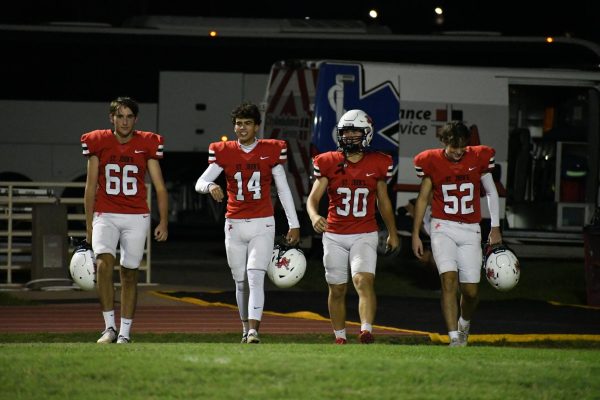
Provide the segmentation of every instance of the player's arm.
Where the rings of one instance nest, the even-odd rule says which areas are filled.
[[[314,182],[307,200],[307,211],[312,224],[313,228],[318,234],[326,231],[328,226],[327,220],[318,213],[320,200],[325,192],[328,185],[328,179],[325,177],[317,177]]]
[[[387,251],[393,251],[400,245],[395,222],[395,217],[392,205],[388,195],[387,184],[384,180],[379,180],[377,183],[377,204],[379,212],[388,231],[387,246]]]
[[[224,197],[224,193],[222,189],[219,185],[214,182],[218,177],[223,170],[224,169],[215,163],[211,163],[204,172],[198,179],[195,185],[196,192],[204,194],[210,193],[212,197],[215,201],[219,202],[223,201]]]
[[[490,245],[498,244],[502,242],[502,237],[500,229],[499,214],[499,196],[491,173],[487,173],[481,176],[481,181],[485,189],[487,202],[491,220],[491,229],[488,238]]]
[[[92,225],[95,201],[98,180],[99,168],[99,160],[97,156],[93,155],[87,158],[87,174],[84,195],[84,206],[86,222],[86,240],[90,245],[92,242]]]
[[[419,235],[421,227],[427,206],[428,205],[433,185],[430,177],[426,176],[422,178],[419,194],[415,203],[413,224],[412,237],[412,248],[414,253],[417,258],[421,259],[424,254],[422,242]]]
[[[159,215],[160,220],[158,225],[154,231],[154,238],[158,241],[165,241],[168,236],[168,195],[164,181],[159,161],[155,159],[149,159],[147,163],[147,168],[151,178],[152,183],[156,192]]]
[[[285,171],[282,165],[279,164],[272,168],[272,173],[275,183],[279,199],[284,209],[287,218],[289,230],[286,236],[286,239],[289,244],[293,245],[299,242],[300,238],[300,226],[290,188],[289,187]]]

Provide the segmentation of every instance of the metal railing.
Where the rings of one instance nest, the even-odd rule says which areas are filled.
[[[71,224],[67,233],[69,237],[82,238],[86,236],[83,191],[86,183],[72,182],[0,182],[0,246],[0,271],[6,271],[6,279],[0,283],[0,287],[18,287],[24,285],[13,281],[15,271],[31,269],[32,241],[33,224],[32,220],[33,208],[36,204],[60,204],[67,205],[67,222]],[[145,272],[145,284],[151,284],[151,226],[147,233],[145,252],[139,270]],[[81,188],[81,195],[76,197],[64,195],[68,188]],[[151,210],[151,185],[147,184],[147,202]],[[73,227],[73,221],[79,221],[79,227]],[[17,226],[21,224],[28,226]],[[116,265],[115,270],[120,266]]]

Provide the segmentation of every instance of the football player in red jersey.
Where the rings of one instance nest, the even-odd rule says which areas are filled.
[[[158,241],[166,241],[168,234],[168,197],[159,162],[163,157],[163,138],[157,134],[134,129],[138,116],[139,105],[131,98],[120,97],[110,103],[109,119],[114,128],[92,131],[81,136],[83,155],[87,157],[87,176],[84,199],[86,222],[86,240],[91,244],[96,256],[98,292],[105,322],[105,330],[97,343],[130,343],[130,330],[136,307],[137,297],[138,269],[143,256],[150,219],[145,181],[146,170],[156,191],[160,221],[154,232],[154,238]],[[115,265],[117,243],[120,243],[121,317],[120,329],[117,336],[114,313],[114,298],[113,269]]]
[[[287,244],[294,245],[298,243],[300,235],[299,222],[283,164],[287,161],[287,149],[286,142],[281,140],[256,138],[261,122],[261,117],[257,105],[244,103],[232,111],[231,116],[237,140],[211,143],[209,147],[209,165],[197,181],[195,188],[198,193],[209,193],[215,201],[222,202],[224,198],[223,188],[213,182],[224,171],[226,180],[227,202],[225,225],[225,245],[228,262],[236,287],[236,298],[243,327],[242,343],[260,343],[258,333],[264,305],[264,282],[265,274],[273,252],[275,231],[274,211],[271,196],[271,185],[274,180],[277,192],[287,218],[289,229],[286,236]]]
[[[466,346],[470,328],[470,321],[478,303],[478,284],[480,280],[482,256],[480,223],[481,219],[480,188],[482,183],[485,190],[491,218],[491,228],[488,240],[490,244],[500,243],[502,239],[499,224],[499,198],[491,172],[495,164],[495,150],[487,146],[467,146],[471,132],[462,122],[450,122],[437,132],[437,136],[443,145],[443,149],[432,149],[424,151],[414,157],[414,163],[417,174],[422,179],[419,195],[416,202],[412,238],[413,251],[419,260],[424,254],[423,245],[419,236],[419,232],[425,211],[431,196],[431,211],[430,234],[433,255],[441,280],[441,302],[442,312],[449,332],[450,346]],[[456,295],[459,289],[461,294],[460,303],[460,318]]]
[[[326,280],[329,288],[328,306],[336,344],[345,344],[347,340],[345,327],[346,315],[345,299],[347,288],[349,264],[353,283],[359,296],[359,314],[361,321],[359,339],[360,343],[372,343],[374,339],[372,332],[376,309],[374,282],[377,258],[378,226],[376,219],[376,208],[378,208],[388,232],[387,245],[389,251],[395,250],[399,245],[393,210],[388,194],[386,180],[392,176],[393,163],[391,157],[382,153],[367,151],[374,133],[372,119],[363,110],[350,110],[343,115],[338,123],[337,130],[338,151],[331,151],[316,156],[313,160],[315,182],[308,197],[307,210],[315,231],[322,234],[324,253],[323,259]],[[327,190],[329,201],[327,219],[319,215],[319,202]]]

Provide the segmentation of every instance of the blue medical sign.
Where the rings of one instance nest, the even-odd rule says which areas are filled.
[[[320,152],[335,150],[337,146],[335,138],[335,129],[337,122],[344,112],[353,109],[361,109],[371,116],[374,122],[375,133],[370,148],[390,154],[393,158],[395,167],[398,161],[398,146],[397,137],[399,126],[399,96],[391,82],[385,81],[376,86],[366,90],[364,85],[364,71],[361,64],[339,63],[326,63],[320,65],[316,90],[314,114],[315,118],[312,142]]]

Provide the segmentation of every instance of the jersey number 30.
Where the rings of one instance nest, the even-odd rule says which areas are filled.
[[[367,213],[367,196],[370,191],[366,188],[359,188],[355,189],[353,194],[351,189],[346,187],[339,187],[336,192],[344,196],[341,200],[342,202],[343,208],[339,206],[336,209],[337,214],[341,216],[348,216],[351,212],[354,217],[364,217]]]

